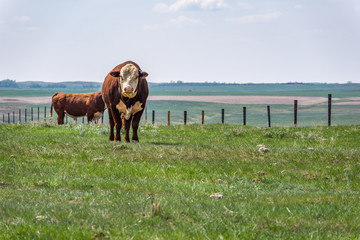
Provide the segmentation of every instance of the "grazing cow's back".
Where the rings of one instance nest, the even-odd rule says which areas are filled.
[[[129,134],[130,124],[133,128],[133,132],[132,141],[137,142],[138,140],[137,131],[140,119],[145,107],[147,98],[149,93],[146,77],[148,74],[142,71],[138,65],[130,60],[115,67],[106,77],[103,84],[102,89],[103,100],[108,108],[110,128],[110,140],[120,141],[120,130],[122,126],[121,117],[124,117],[125,133],[125,141],[130,142]],[[114,140],[114,125],[116,125],[116,134]]]
[[[58,116],[57,120],[59,125],[64,123],[64,118],[65,114],[71,117],[75,120],[79,117],[87,116],[88,122],[99,119],[102,116],[105,109],[105,105],[103,101],[101,91],[93,93],[78,94],[72,93],[55,93],[52,98],[52,103],[50,111],[50,118],[52,114],[52,109],[53,107]]]

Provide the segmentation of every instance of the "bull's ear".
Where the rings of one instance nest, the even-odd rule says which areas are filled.
[[[110,72],[110,75],[114,77],[119,77],[120,75],[120,71],[112,71],[114,72]]]
[[[140,78],[146,78],[148,75],[148,73],[146,72],[141,72],[140,74]]]

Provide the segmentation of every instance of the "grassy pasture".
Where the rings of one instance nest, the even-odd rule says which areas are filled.
[[[272,239],[277,238],[290,239],[355,239],[359,237],[360,229],[360,126],[308,127],[290,128],[278,127],[270,128],[231,125],[225,124],[162,126],[143,125],[139,130],[140,144],[108,142],[108,127],[99,125],[70,125],[57,126],[52,123],[0,124],[1,139],[0,144],[0,239],[87,239],[100,237],[114,239]],[[269,148],[269,152],[260,152],[257,144],[262,144]],[[214,193],[222,194],[223,198],[209,197]]]

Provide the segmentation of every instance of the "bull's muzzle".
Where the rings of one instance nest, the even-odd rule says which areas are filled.
[[[133,91],[135,92],[122,92],[122,94],[124,97],[131,98],[135,97],[137,93],[137,91]]]

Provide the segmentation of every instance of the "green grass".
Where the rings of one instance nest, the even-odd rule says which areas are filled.
[[[23,124],[0,124],[1,139],[0,148],[0,239],[88,239],[102,236],[114,239],[265,239],[358,239],[360,230],[360,126],[311,127],[291,128],[265,128],[216,124],[202,125],[155,126],[145,125],[139,129],[140,144],[108,142],[108,126],[82,125],[69,125],[57,126],[52,123],[31,123]],[[270,148],[268,153],[259,152],[258,143]],[[221,193],[223,198],[209,198],[212,193]]]

